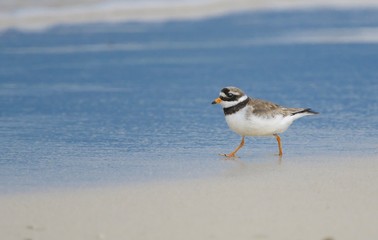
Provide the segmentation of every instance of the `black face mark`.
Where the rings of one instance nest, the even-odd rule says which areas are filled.
[[[223,92],[226,96],[227,97],[221,96],[219,97],[224,101],[235,101],[241,96],[237,95],[236,95],[230,92],[231,91],[227,88],[224,88],[220,91]]]

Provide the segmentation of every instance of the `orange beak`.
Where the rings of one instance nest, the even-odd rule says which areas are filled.
[[[211,103],[214,104],[218,104],[222,102],[223,101],[219,98],[217,98]]]

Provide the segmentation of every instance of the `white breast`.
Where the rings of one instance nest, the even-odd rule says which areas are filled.
[[[283,117],[282,115],[278,115],[274,117],[263,117],[247,114],[247,108],[244,108],[236,113],[229,115],[225,116],[226,121],[231,130],[232,130],[240,135],[245,136],[267,136],[272,135],[276,133],[281,133],[287,130],[287,128],[291,125],[294,120],[293,116],[289,116]]]

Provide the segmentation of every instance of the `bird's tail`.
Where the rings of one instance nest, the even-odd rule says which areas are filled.
[[[319,113],[314,111],[309,108],[305,108],[307,109],[303,109],[299,111],[292,113],[292,115],[301,114],[301,113],[304,114],[314,115],[315,114],[319,114]]]

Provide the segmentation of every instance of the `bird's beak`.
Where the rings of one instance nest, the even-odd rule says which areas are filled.
[[[214,104],[218,104],[223,101],[219,98],[217,98],[211,103]]]

